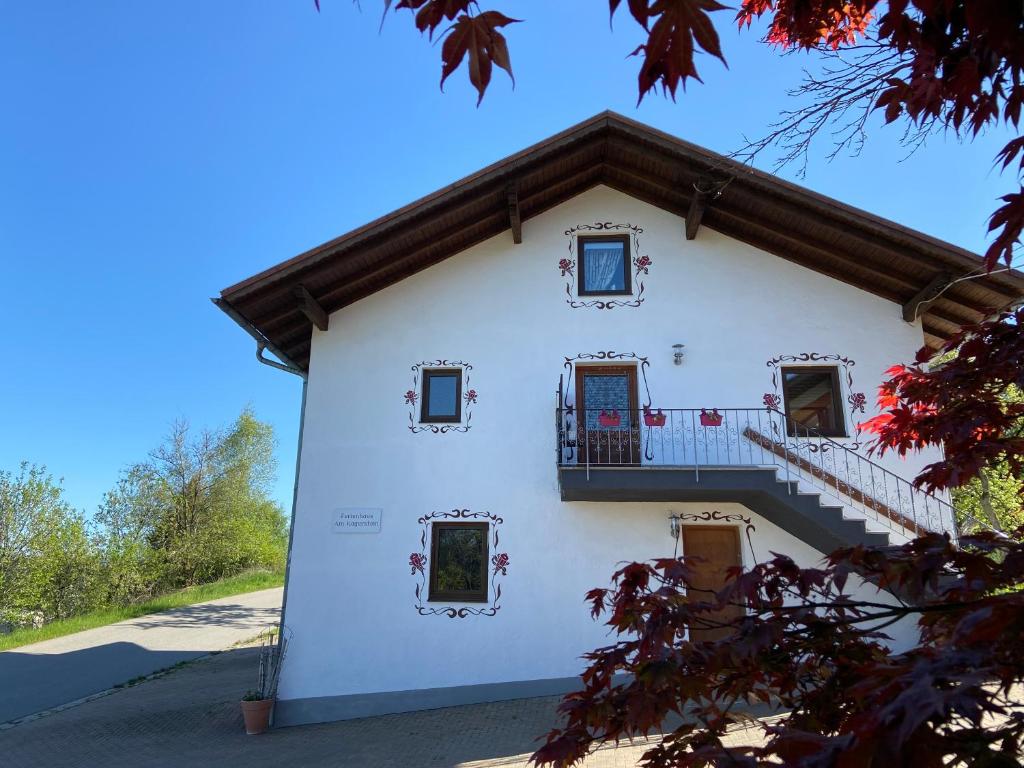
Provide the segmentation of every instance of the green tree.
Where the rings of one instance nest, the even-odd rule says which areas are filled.
[[[287,536],[283,510],[269,498],[269,487],[275,475],[274,440],[271,426],[258,420],[247,407],[227,430],[205,431],[193,436],[187,422],[176,422],[164,443],[151,453],[148,461],[131,466],[122,475],[116,487],[106,495],[96,519],[101,524],[111,600],[120,601],[136,599],[155,592],[211,581],[254,567],[279,568],[283,566]]]
[[[1019,472],[1015,472],[1006,458],[1002,457],[981,469],[977,477],[960,487],[952,489],[953,501],[962,525],[971,519],[984,521],[1000,531],[1012,531],[1024,524],[1024,483]],[[1024,395],[1018,387],[1009,385],[999,398],[1007,405],[1018,405],[1024,402]],[[1018,421],[1007,430],[1003,438],[1020,440],[1024,435],[1024,423]]]
[[[160,518],[160,502],[157,490],[158,479],[146,464],[137,464],[124,471],[113,489],[107,493],[95,517],[101,531],[100,535],[104,564],[104,583],[107,604],[123,604],[152,597],[160,580],[158,564],[150,545],[155,522]]]
[[[17,474],[0,471],[0,621],[14,624],[27,623],[37,611],[47,620],[66,617],[95,607],[100,597],[100,558],[83,515],[71,507],[63,497],[63,490],[44,467],[22,463]]]
[[[952,496],[961,524],[966,520],[981,520],[1002,531],[1012,531],[1024,524],[1024,509],[1021,502],[1024,497],[1024,482],[1019,478],[1014,476],[1005,461],[995,466],[981,470],[980,475],[961,488],[953,490]]]

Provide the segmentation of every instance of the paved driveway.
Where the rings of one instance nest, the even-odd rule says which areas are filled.
[[[0,724],[86,697],[144,675],[223,649],[250,638],[277,622],[282,598],[282,588],[276,588],[229,597],[149,615],[0,653]]]
[[[102,766],[106,768],[179,768],[183,766],[245,766],[249,768],[292,766],[348,766],[364,768],[525,768],[538,738],[556,723],[557,697],[542,698],[468,706],[274,730],[262,736],[245,736],[238,700],[256,675],[257,650],[245,647],[200,660],[162,676],[66,710],[0,730],[0,764],[7,768],[70,768]],[[603,748],[586,760],[585,768],[633,768],[650,742]],[[759,739],[760,728],[729,736],[737,743]]]

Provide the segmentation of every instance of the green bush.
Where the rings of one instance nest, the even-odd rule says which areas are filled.
[[[64,500],[61,486],[46,472],[46,468],[22,463],[17,474],[0,471],[0,622],[15,625],[31,624],[39,614],[47,621],[92,609],[102,601],[101,561],[96,544],[91,540],[85,518]]]
[[[64,500],[62,488],[40,467],[22,464],[18,475],[0,471],[0,623],[23,625],[41,617],[45,621],[65,618],[99,608],[136,604],[173,590],[214,581],[253,569],[283,571],[287,541],[287,524],[282,508],[268,497],[275,472],[273,430],[246,408],[229,428],[192,435],[186,422],[175,423],[168,438],[144,461],[129,466],[108,493],[91,523]]]

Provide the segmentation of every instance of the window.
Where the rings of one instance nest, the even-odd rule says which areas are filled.
[[[429,601],[486,602],[488,598],[487,588],[488,540],[488,523],[432,523],[432,532]]]
[[[783,392],[789,433],[792,435],[803,427],[811,427],[823,435],[846,437],[841,401],[841,390],[838,371],[835,367],[793,367],[782,369]]]
[[[462,369],[424,369],[423,376],[421,422],[461,422],[461,399]]]
[[[579,237],[578,242],[580,267],[579,274],[579,295],[631,295],[629,240],[628,234],[623,236]]]

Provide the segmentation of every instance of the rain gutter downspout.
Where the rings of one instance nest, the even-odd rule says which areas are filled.
[[[285,636],[285,619],[293,544],[303,440],[308,381],[307,373],[296,365],[223,298],[214,298],[210,300],[231,318],[257,342],[256,358],[261,364],[299,376],[303,380],[292,500],[283,594],[279,627],[278,642]],[[283,362],[278,362],[265,357],[263,353],[267,348]]]

